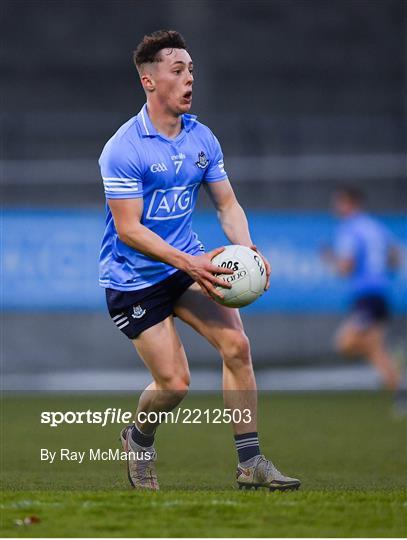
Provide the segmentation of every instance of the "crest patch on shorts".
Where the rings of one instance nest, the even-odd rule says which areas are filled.
[[[139,305],[135,306],[133,306],[133,309],[132,318],[139,319],[143,317],[146,312],[146,310],[144,309]]]

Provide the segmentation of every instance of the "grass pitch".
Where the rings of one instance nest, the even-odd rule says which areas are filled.
[[[227,425],[162,425],[157,439],[158,469],[161,491],[157,493],[136,492],[127,486],[125,462],[66,462],[44,463],[40,461],[40,448],[56,450],[62,447],[77,450],[116,448],[120,425],[66,425],[55,428],[40,424],[40,411],[71,411],[102,410],[111,406],[133,411],[136,397],[111,395],[103,396],[64,395],[6,396],[2,404],[2,459],[1,534],[5,537],[80,537],[84,536],[143,537],[204,537],[343,536],[402,537],[407,535],[407,420],[393,418],[391,398],[383,393],[307,394],[261,394],[259,410],[262,452],[271,457],[283,472],[300,478],[303,484],[299,492],[271,493],[264,491],[238,492],[234,478],[236,462],[231,427]],[[181,406],[202,409],[222,406],[219,395],[195,395],[188,396]],[[17,527],[14,521],[32,515],[38,516],[40,523]]]

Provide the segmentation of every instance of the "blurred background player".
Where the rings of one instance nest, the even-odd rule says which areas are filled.
[[[336,349],[342,354],[348,357],[363,356],[375,367],[387,389],[397,390],[400,378],[395,361],[385,343],[386,324],[390,318],[389,285],[390,272],[399,265],[399,253],[397,245],[390,232],[377,220],[368,215],[363,209],[364,195],[360,190],[352,187],[341,187],[334,193],[333,200],[334,213],[342,220],[336,231],[334,251],[324,250],[325,259],[332,264],[339,274],[349,281],[351,308],[350,314],[338,331],[336,337]]]

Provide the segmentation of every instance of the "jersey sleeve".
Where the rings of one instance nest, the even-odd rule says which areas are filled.
[[[342,259],[350,259],[354,257],[356,253],[356,240],[355,235],[350,232],[352,231],[340,229],[337,234],[335,241],[335,254],[337,258]]]
[[[215,182],[227,179],[227,174],[224,168],[224,163],[222,150],[219,142],[217,138],[210,132],[210,137],[211,151],[209,159],[209,164],[206,170],[204,178],[204,182]]]
[[[127,148],[127,145],[121,148],[116,145],[108,145],[104,149],[99,161],[106,199],[120,199],[139,198],[143,197],[143,187],[140,158],[134,148]]]

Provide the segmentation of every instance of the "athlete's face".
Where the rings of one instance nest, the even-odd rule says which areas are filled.
[[[357,211],[358,207],[350,198],[343,194],[339,193],[334,195],[333,200],[333,206],[335,214],[341,217],[345,218],[351,215]]]
[[[183,49],[164,49],[159,53],[161,61],[155,63],[151,66],[150,75],[150,87],[144,84],[144,87],[154,95],[154,99],[158,100],[162,106],[174,115],[180,115],[189,111],[192,104],[193,66],[192,60],[188,52]]]

